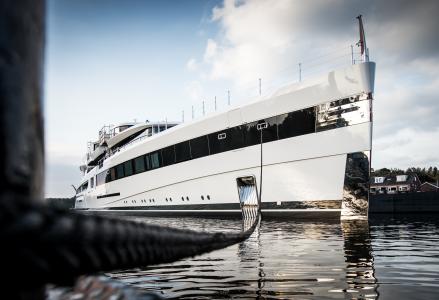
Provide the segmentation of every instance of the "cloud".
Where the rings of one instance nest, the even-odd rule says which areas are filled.
[[[185,91],[192,101],[193,102],[199,102],[200,100],[203,96],[204,90],[202,84],[198,81],[195,80],[190,82],[185,85]]]
[[[374,134],[377,154],[373,165],[378,166],[394,166],[406,167],[418,164],[438,164],[439,158],[436,154],[438,136],[439,94],[439,41],[437,37],[439,1],[429,0],[413,1],[409,0],[365,1],[356,0],[350,1],[328,0],[302,1],[298,0],[226,0],[212,10],[211,21],[219,26],[218,34],[207,37],[206,48],[200,64],[204,77],[214,81],[225,79],[233,81],[237,90],[257,81],[257,78],[263,78],[263,90],[277,82],[297,80],[297,64],[301,62],[305,79],[315,73],[323,72],[350,63],[349,45],[354,45],[358,40],[358,26],[355,17],[360,14],[364,15],[367,40],[372,60],[377,61],[377,71],[374,110],[375,115]]]
[[[198,68],[198,64],[196,60],[197,59],[191,58],[186,64],[186,68],[190,71],[196,71]]]
[[[213,10],[211,20],[219,25],[219,35],[208,40],[204,56],[206,64],[210,67],[210,79],[228,78],[240,82],[255,80],[260,74],[271,77],[286,66],[294,66],[301,60],[305,60],[304,66],[306,69],[306,60],[312,60],[322,53],[329,52],[334,45],[344,46],[345,62],[349,61],[349,46],[358,40],[358,31],[355,17],[362,12],[366,19],[366,28],[373,55],[383,52],[391,61],[400,59],[409,60],[435,58],[439,57],[439,41],[436,37],[436,28],[439,28],[439,19],[435,15],[439,8],[439,1],[404,1],[399,0],[379,1],[359,1],[317,0],[313,1],[269,0],[253,0],[239,1],[227,0],[220,6],[216,6]]]
[[[208,39],[206,48],[204,56],[204,61],[208,62],[217,55],[217,44],[214,40],[210,39]]]
[[[403,128],[399,130],[395,130],[392,134],[386,135],[380,138],[374,139],[373,148],[373,157],[374,165],[378,167],[396,167],[404,169],[413,166],[425,166],[436,165],[439,160],[439,137],[439,126],[429,131],[424,131],[420,129],[407,128]]]

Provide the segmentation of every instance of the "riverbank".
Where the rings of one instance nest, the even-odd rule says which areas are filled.
[[[70,209],[74,208],[75,202],[75,198],[73,197],[71,198],[46,198],[46,203],[50,206],[65,209]]]

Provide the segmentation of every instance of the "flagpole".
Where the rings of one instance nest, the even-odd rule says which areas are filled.
[[[365,35],[362,17],[362,15],[359,15],[357,18],[359,22],[359,29],[360,39],[357,45],[360,46],[362,58],[364,62],[368,62],[369,60],[368,50],[367,48]]]

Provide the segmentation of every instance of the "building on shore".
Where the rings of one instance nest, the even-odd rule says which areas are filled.
[[[414,192],[418,191],[421,185],[420,181],[416,173],[411,173],[409,174],[398,175],[390,176],[383,176],[371,177],[370,186],[370,193],[375,194],[392,194],[401,193]]]
[[[430,192],[432,191],[439,192],[439,186],[436,184],[434,184],[429,182],[425,182],[420,185],[419,190],[421,192]]]

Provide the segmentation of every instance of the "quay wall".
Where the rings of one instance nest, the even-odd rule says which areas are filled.
[[[428,213],[439,212],[439,192],[415,192],[413,193],[387,194],[380,194],[370,195],[369,202],[369,214],[378,213]]]

